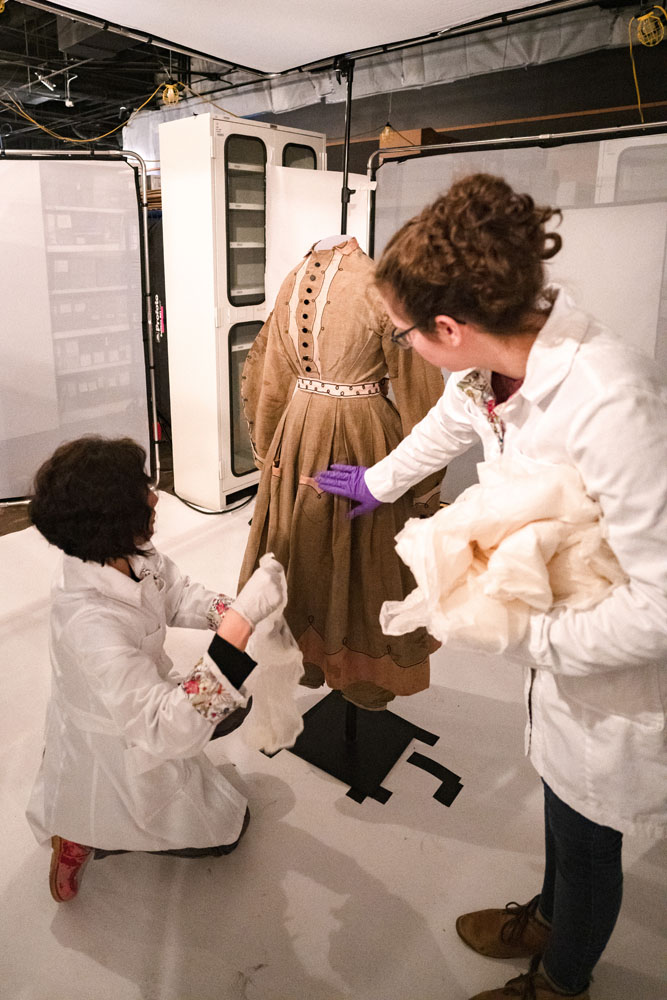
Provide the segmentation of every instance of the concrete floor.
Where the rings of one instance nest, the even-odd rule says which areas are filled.
[[[44,712],[49,690],[47,635],[49,581],[58,558],[32,527],[0,537],[0,631],[4,692],[0,705],[3,860],[0,870],[0,995],[12,1000],[463,1000],[524,970],[526,963],[486,960],[465,947],[454,932],[455,915],[467,910],[526,900],[539,890],[542,868],[542,806],[540,781],[523,755],[522,680],[516,666],[499,658],[437,652],[429,691],[396,700],[391,710],[440,737],[433,747],[411,744],[383,783],[392,794],[386,803],[352,800],[340,782],[284,750],[271,759],[245,746],[241,730],[211,746],[210,755],[248,797],[253,818],[247,836],[234,854],[223,859],[191,861],[138,854],[113,857],[89,865],[79,896],[70,904],[56,905],[48,891],[49,849],[35,844],[23,813],[41,753]],[[667,857],[665,847],[626,837],[624,906],[616,931],[596,973],[591,1000],[664,1000],[667,975],[665,960]],[[160,496],[156,544],[197,580],[233,593],[253,507],[215,518],[195,512],[168,494]],[[434,799],[437,780],[406,762],[415,749],[460,775],[463,788],[449,808]],[[192,665],[207,641],[200,632],[172,630],[168,648],[175,661]],[[303,712],[323,695],[304,690],[297,695]]]

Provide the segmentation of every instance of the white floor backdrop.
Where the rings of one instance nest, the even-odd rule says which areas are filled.
[[[245,747],[238,733],[212,745],[210,753],[249,798],[253,821],[241,846],[229,858],[191,861],[136,854],[109,858],[89,865],[79,897],[69,904],[56,905],[48,891],[49,850],[35,844],[23,814],[41,752],[41,734],[49,684],[47,649],[48,588],[57,556],[32,528],[0,538],[0,634],[2,665],[0,814],[3,834],[0,879],[0,994],[8,1000],[438,1000],[465,1000],[477,991],[504,983],[524,965],[480,958],[457,940],[453,921],[461,911],[528,898],[540,888],[542,851],[542,810],[539,780],[522,755],[523,713],[519,672],[499,659],[437,653],[429,691],[396,701],[392,710],[440,736],[435,747],[415,746],[460,775],[464,787],[450,809],[433,800],[436,779],[406,763],[411,745],[383,784],[394,793],[384,806],[369,799],[359,805],[346,796],[346,787],[285,751],[270,759]],[[666,975],[665,846],[627,839],[625,897],[621,919],[596,975],[592,1000],[662,1000]],[[201,515],[163,493],[158,509],[157,544],[195,578],[233,593],[252,508],[221,517]],[[170,634],[169,651],[191,664],[207,641],[203,633],[178,630]],[[304,711],[322,695],[305,691],[299,697]]]

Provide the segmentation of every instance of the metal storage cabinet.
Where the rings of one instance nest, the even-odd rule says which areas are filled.
[[[266,169],[268,164],[303,169],[325,169],[325,135],[226,116],[215,117],[205,114],[160,125],[160,147],[172,434],[175,492],[185,500],[210,512],[227,509],[252,491],[259,477],[253,461],[240,395],[241,372],[247,353],[269,312],[264,293],[266,232]]]

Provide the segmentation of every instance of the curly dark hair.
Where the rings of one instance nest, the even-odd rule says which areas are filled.
[[[90,435],[62,444],[37,472],[29,512],[32,522],[46,539],[69,555],[100,564],[140,552],[139,545],[149,540],[152,509],[148,502],[150,477],[145,473],[146,451],[131,438],[108,439]]]
[[[554,215],[560,216],[560,210],[536,206],[529,194],[517,194],[502,178],[480,173],[463,178],[399,230],[388,243],[377,266],[375,278],[377,287],[393,296],[396,304],[404,308],[407,317],[425,334],[435,331],[434,316],[445,314],[470,322],[491,333],[504,334],[519,332],[528,314],[536,308],[544,283],[543,261],[555,255],[563,244],[559,234],[545,231],[545,224]]]

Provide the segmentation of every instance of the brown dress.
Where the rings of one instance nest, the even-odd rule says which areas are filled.
[[[396,694],[409,695],[429,686],[429,653],[437,646],[423,629],[396,638],[383,635],[377,618],[384,600],[403,600],[416,584],[394,549],[394,538],[408,517],[429,514],[438,509],[440,475],[431,477],[406,496],[367,515],[349,520],[350,502],[320,491],[313,476],[333,463],[370,466],[386,456],[438,399],[444,387],[441,372],[412,351],[403,351],[391,342],[392,327],[373,284],[373,264],[352,239],[330,250],[311,251],[283,282],[273,311],[251,348],[243,372],[242,395],[257,465],[263,470],[239,584],[244,585],[264,553],[271,550],[286,569],[289,595],[285,616],[304,655],[304,683],[316,687],[324,682],[363,708],[383,708]],[[396,405],[387,397],[387,378],[391,380]]]

